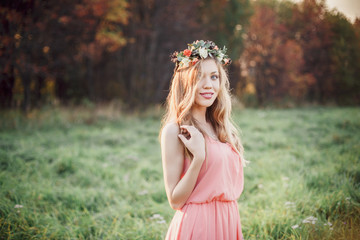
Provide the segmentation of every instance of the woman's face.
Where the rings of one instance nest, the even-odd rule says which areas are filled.
[[[199,81],[197,85],[195,100],[195,105],[199,107],[210,107],[216,99],[218,95],[220,84],[220,77],[217,65],[216,66],[215,60],[211,59],[206,59],[200,63]]]

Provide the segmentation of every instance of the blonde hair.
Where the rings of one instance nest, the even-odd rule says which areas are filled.
[[[170,92],[166,100],[166,112],[163,118],[159,137],[163,129],[166,124],[174,120],[179,126],[185,124],[194,126],[205,135],[206,133],[191,114],[191,109],[195,102],[195,97],[197,84],[199,81],[199,76],[202,59],[192,66],[183,68],[175,67],[174,73],[171,82]],[[229,79],[227,73],[221,63],[214,59],[213,59],[216,63],[219,73],[220,85],[218,95],[214,102],[206,111],[206,120],[211,123],[220,141],[230,143],[234,149],[239,153],[243,166],[245,166],[247,162],[244,157],[244,149],[239,136],[238,131],[233,122],[231,116],[231,99]],[[192,155],[190,154],[185,147],[186,155]]]

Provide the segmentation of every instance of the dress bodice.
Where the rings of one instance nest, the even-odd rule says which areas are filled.
[[[198,176],[196,184],[193,191],[185,204],[194,203],[203,203],[210,202],[215,200],[220,201],[233,201],[240,197],[243,190],[244,184],[243,167],[241,163],[241,159],[239,155],[229,143],[225,143],[215,140],[208,136],[205,136],[206,156]],[[183,174],[185,174],[190,165],[189,159],[185,158]]]

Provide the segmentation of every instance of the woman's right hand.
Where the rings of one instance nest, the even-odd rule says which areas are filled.
[[[188,150],[193,154],[194,158],[195,161],[199,161],[199,163],[202,163],[205,159],[205,140],[203,135],[196,127],[189,125],[181,125],[180,128],[181,132],[178,136]]]

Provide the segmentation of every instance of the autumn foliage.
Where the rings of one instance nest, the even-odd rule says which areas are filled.
[[[70,97],[79,97],[92,96],[95,85],[92,81],[93,63],[99,61],[106,52],[116,51],[127,42],[117,26],[121,24],[126,24],[128,15],[125,9],[127,5],[126,1],[106,0],[85,0],[75,1],[67,0],[57,1],[51,0],[47,1],[31,0],[12,0],[0,3],[1,28],[0,51],[0,70],[1,74],[0,89],[1,103],[2,107],[16,106],[21,103],[24,110],[43,103],[50,98],[58,98],[64,101]]]
[[[254,3],[254,13],[251,17],[245,44],[245,49],[241,57],[243,78],[247,85],[253,86],[244,88],[243,94],[247,94],[246,89],[256,89],[252,93],[256,95],[257,103],[261,105],[270,102],[283,102],[284,98],[289,99],[296,103],[306,102],[349,104],[359,104],[360,98],[359,78],[360,60],[360,42],[359,35],[356,35],[356,24],[352,25],[341,13],[329,11],[323,1],[306,0],[298,4],[288,2],[266,1],[258,1]]]
[[[311,102],[323,104],[330,103],[354,105],[360,103],[360,20],[351,23],[342,13],[328,10],[324,1],[306,0],[297,4],[285,1],[213,0],[186,0],[182,1],[168,0],[135,1],[117,0],[81,0],[73,1],[8,0],[0,2],[0,103],[1,107],[21,107],[25,110],[57,101],[64,103],[77,103],[87,99],[93,102],[107,101],[118,98],[129,107],[140,106],[161,102],[165,99],[172,73],[173,65],[169,60],[169,53],[186,48],[186,44],[198,39],[213,40],[221,47],[226,44],[233,62],[229,70],[233,93],[248,104],[262,105],[289,102],[296,104]],[[247,99],[254,99],[253,103]]]

